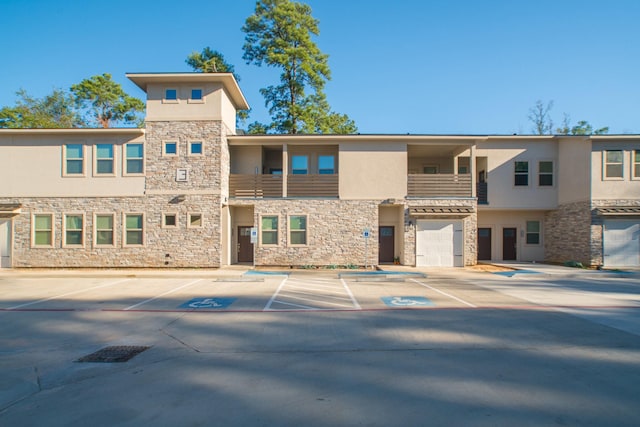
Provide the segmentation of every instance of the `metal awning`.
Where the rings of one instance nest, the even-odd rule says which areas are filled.
[[[0,203],[0,218],[3,218],[12,217],[20,214],[22,205],[20,204],[4,204]]]
[[[431,207],[409,207],[409,212],[411,216],[424,216],[443,215],[466,216],[473,214],[475,212],[474,208],[470,207],[450,206],[435,206]]]
[[[617,206],[613,207],[604,207],[596,208],[597,215],[605,216],[618,215],[640,216],[640,206]]]

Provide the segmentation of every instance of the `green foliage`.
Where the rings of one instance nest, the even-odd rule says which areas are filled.
[[[557,134],[562,135],[597,135],[606,134],[610,131],[608,127],[599,128],[594,130],[591,124],[584,120],[578,121],[575,126],[570,126],[570,117],[565,113],[562,127],[556,130]]]
[[[113,81],[109,73],[105,73],[101,75],[96,75],[84,80],[77,84],[71,86],[71,91],[75,95],[77,103],[90,111],[90,114],[98,125],[104,128],[111,127],[114,123],[121,122],[132,124],[141,125],[141,118],[138,113],[143,112],[145,108],[144,102],[137,98],[132,97],[125,93],[120,84]]]
[[[35,98],[31,96],[23,88],[16,93],[18,98],[15,106],[11,107],[3,107],[0,111],[0,128],[70,128],[83,127],[86,125],[77,111],[75,107],[74,98],[68,93],[60,89],[56,89],[50,94],[42,98]]]
[[[260,89],[273,122],[264,129],[278,133],[352,133],[356,131],[355,123],[346,116],[331,112],[323,91],[326,81],[330,79],[330,70],[328,64],[328,55],[322,53],[311,38],[319,34],[318,21],[311,16],[311,9],[308,5],[288,0],[259,0],[256,5],[255,14],[248,17],[242,30],[246,33],[243,58],[248,64],[252,63],[259,66],[265,65],[281,69],[280,84]]]
[[[217,51],[213,50],[209,47],[205,47],[201,52],[192,52],[185,61],[194,71],[209,73],[221,72],[222,73],[233,73],[236,81],[240,81],[240,77],[235,73],[234,66],[228,63],[224,58],[223,54]]]
[[[552,134],[553,124],[550,112],[553,106],[553,101],[549,101],[546,105],[539,99],[534,106],[530,109],[528,118],[534,124],[533,132],[539,135]],[[578,121],[575,126],[571,126],[570,116],[566,113],[564,113],[561,127],[556,128],[556,134],[561,135],[595,135],[606,134],[610,131],[608,127],[599,128],[594,130],[592,126],[585,120]]]

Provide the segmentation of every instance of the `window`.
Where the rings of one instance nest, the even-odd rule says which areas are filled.
[[[307,216],[295,215],[297,216],[289,216],[289,226],[290,232],[289,243],[292,245],[307,245]]]
[[[203,218],[201,213],[189,213],[188,216],[188,223],[187,223],[189,228],[199,228],[203,226]]]
[[[127,144],[126,149],[125,168],[126,174],[142,174],[144,170],[144,153],[143,144]]]
[[[178,152],[177,143],[176,141],[166,141],[164,142],[163,143],[163,153],[161,153],[165,156],[177,156]]]
[[[202,155],[203,153],[203,143],[200,141],[190,141],[189,144],[189,154],[192,155]]]
[[[604,178],[623,178],[623,150],[606,150],[604,158]]]
[[[528,161],[516,161],[515,164],[515,183],[514,181],[515,186],[528,186]]]
[[[293,155],[292,158],[292,175],[304,175],[308,173],[308,157],[305,155]]]
[[[467,174],[469,173],[468,168],[468,166],[458,166],[458,174]]]
[[[264,245],[278,245],[278,216],[264,216],[261,220],[261,243]]]
[[[96,246],[114,246],[114,214],[96,214],[94,221],[95,236],[94,237]]]
[[[553,161],[540,161],[538,170],[539,176],[538,175],[539,180],[538,185],[541,186],[553,186]]]
[[[526,244],[532,244],[536,245],[540,243],[540,221],[526,221]]]
[[[191,95],[189,101],[190,102],[202,103],[204,101],[203,96],[203,90],[199,88],[195,88],[191,89]]]
[[[424,166],[423,169],[423,173],[426,174],[438,174],[438,171],[439,169],[437,165],[430,165],[428,166]]]
[[[66,214],[64,221],[64,230],[63,235],[64,237],[63,246],[83,246],[84,244],[83,230],[84,218],[82,214]]]
[[[113,144],[97,144],[95,150],[95,156],[96,160],[95,169],[95,174],[100,175],[104,174],[107,175],[114,175],[114,148]]]
[[[320,155],[318,158],[318,174],[335,174],[335,159],[333,155]]]
[[[33,217],[33,227],[32,246],[36,246],[53,247],[53,235],[54,231],[53,216],[52,214],[35,214]]]
[[[640,178],[640,150],[634,150],[633,153],[633,162],[632,168],[633,166],[633,170],[632,174],[633,178]]]
[[[164,102],[178,102],[177,89],[171,88],[167,88],[169,89],[165,89],[165,95],[163,101]]]
[[[144,218],[143,214],[125,214],[125,246],[136,245],[143,245],[143,226]]]
[[[164,228],[176,228],[178,224],[177,223],[177,214],[173,213],[167,213],[163,214],[163,221],[162,223]]]
[[[64,166],[64,175],[84,175],[84,145],[80,144],[68,144],[64,146],[64,155],[65,159]]]

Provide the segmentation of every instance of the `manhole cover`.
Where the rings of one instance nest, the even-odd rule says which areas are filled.
[[[150,348],[147,346],[110,346],[76,360],[76,362],[101,363],[112,363],[125,362],[142,352]]]

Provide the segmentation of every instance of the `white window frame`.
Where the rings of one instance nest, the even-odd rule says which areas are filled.
[[[144,176],[146,168],[145,164],[146,162],[146,145],[142,142],[132,142],[124,144],[123,148],[122,163],[123,170],[122,176]],[[133,160],[142,160],[142,172],[129,173],[127,170],[127,162],[129,159],[127,153],[127,147],[130,145],[142,145],[142,158],[130,158]]]
[[[38,212],[32,213],[31,220],[31,248],[54,248],[55,244],[55,214],[51,212]],[[49,231],[51,236],[50,240],[51,240],[50,244],[36,244],[36,216],[49,216],[51,219],[51,230],[42,230],[45,231]]]
[[[161,227],[164,228],[171,229],[175,229],[179,227],[179,213],[177,212],[163,212],[162,215],[162,223]],[[173,225],[167,225],[166,220],[166,218],[171,216],[175,217],[175,224]]]
[[[84,248],[86,241],[86,221],[85,214],[81,212],[65,212],[62,217],[62,248]],[[80,230],[81,234],[81,244],[71,244],[67,243],[67,231],[69,231],[67,228],[67,217],[71,216],[75,217],[77,216],[81,217],[82,221],[82,226]],[[77,231],[76,229],[72,231]]]
[[[179,99],[180,95],[179,91],[177,87],[167,87],[163,89],[163,92],[162,103],[167,104],[175,104],[179,103]],[[168,90],[174,90],[176,93],[176,99],[167,99],[166,95]]]
[[[611,149],[609,150],[604,150],[602,157],[602,174],[603,180],[619,181],[624,180],[624,166],[625,154],[624,150],[620,149]],[[607,165],[616,165],[620,164],[621,172],[621,176],[617,176],[611,177],[607,175]],[[622,154],[620,163],[611,163],[607,161],[607,152],[619,152]]]
[[[631,179],[634,180],[640,180],[640,148],[638,149],[631,150]],[[636,161],[636,157],[637,155],[637,159]],[[637,169],[637,174],[636,172]]]
[[[191,140],[189,141],[188,142],[188,153],[187,151],[188,156],[192,156],[199,157],[204,156],[205,145],[203,141],[201,140]],[[192,150],[192,146],[195,144],[200,144],[201,149],[201,153],[193,153]]]
[[[540,246],[542,243],[542,221],[538,220],[526,220],[525,223],[525,233],[524,244],[528,246]],[[538,231],[536,232],[529,232],[528,229],[528,224],[531,223],[535,223],[533,222],[538,223]],[[528,243],[528,235],[531,235],[529,234],[534,235],[532,234],[537,234],[538,236],[538,243]]]
[[[204,89],[201,87],[194,87],[189,89],[189,96],[188,103],[190,103],[201,104],[205,102],[205,98]],[[201,97],[200,99],[196,99],[192,98],[193,92],[195,90],[200,90],[201,92]]]
[[[67,142],[63,144],[62,151],[62,167],[63,173],[61,174],[65,177],[86,177],[87,159],[86,160],[87,154],[86,146],[84,142]],[[80,145],[82,148],[82,173],[69,173],[67,170],[67,160],[80,160],[77,158],[67,159],[67,145]]]
[[[117,226],[116,221],[116,215],[113,213],[100,212],[96,212],[93,216],[93,234],[92,239],[94,248],[112,248],[116,247],[116,237],[117,235],[116,230]],[[99,244],[97,240],[98,231],[97,224],[97,217],[112,217],[112,229],[111,227],[112,243],[110,244]]]
[[[117,147],[114,143],[104,142],[106,143],[97,142],[93,147],[93,177],[112,177],[117,175],[116,167]],[[98,160],[110,160],[108,159],[98,159],[98,145],[111,145],[112,149],[112,155],[111,159],[112,171],[111,173],[98,173]]]
[[[145,228],[146,220],[144,212],[124,212],[122,215],[122,247],[142,247],[146,246],[146,236],[145,238],[146,226]],[[141,239],[142,243],[138,244],[138,243],[131,244],[127,243],[127,233],[129,230],[127,227],[127,216],[141,216],[142,224],[142,228],[130,230],[133,231],[139,231],[141,234]]]
[[[187,215],[187,228],[203,228],[204,226],[204,216],[202,212],[188,212]],[[192,217],[197,215],[201,216],[200,217],[200,225],[192,225]]]
[[[309,246],[309,214],[290,214],[287,218],[287,231],[288,237],[287,242],[288,246],[299,247],[304,247]],[[305,243],[301,244],[296,243],[292,243],[291,235],[292,231],[303,231],[301,230],[293,230],[291,227],[291,221],[292,217],[305,217],[306,227],[304,230],[305,234]]]
[[[556,182],[555,175],[555,161],[551,160],[544,159],[537,162],[537,186],[541,188],[551,188],[555,187]],[[543,175],[551,175],[551,185],[540,185],[540,177]],[[551,172],[541,172],[540,167],[543,162],[547,163],[551,163]]]
[[[280,216],[277,214],[265,214],[260,216],[260,231],[259,236],[260,242],[260,246],[275,247],[280,245]],[[263,234],[265,231],[263,227],[262,218],[273,218],[275,217],[277,221],[277,228],[274,230],[266,230],[268,232],[273,233],[275,230],[276,236],[276,243],[263,243]]]
[[[165,157],[175,157],[179,156],[179,142],[176,140],[163,140],[162,143],[162,156]],[[166,148],[167,144],[175,144],[176,150],[175,154],[169,153],[167,153]]]

